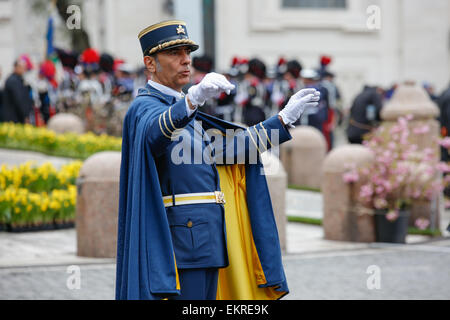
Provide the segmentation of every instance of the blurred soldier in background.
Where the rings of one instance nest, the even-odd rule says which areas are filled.
[[[234,108],[233,117],[234,121],[243,124],[243,110],[242,106],[247,98],[247,92],[242,84],[244,81],[244,77],[248,70],[248,59],[235,56],[233,56],[230,68],[225,74],[227,78],[231,83],[235,85],[235,90],[234,88],[231,94],[234,96],[233,107]]]
[[[36,83],[36,89],[38,97],[37,110],[35,117],[35,124],[39,127],[41,120],[41,116],[43,121],[46,125],[51,116],[55,113],[53,109],[57,94],[56,91],[58,87],[58,84],[55,79],[56,69],[54,65],[51,61],[47,60],[40,65],[38,79]]]
[[[361,144],[363,140],[363,136],[368,133],[377,126],[380,121],[381,121],[380,114],[382,107],[382,98],[378,92],[376,87],[371,87],[366,85],[361,93],[355,98],[350,111],[349,125],[347,129],[347,136],[350,143]]]
[[[334,74],[326,70],[322,71],[322,79],[320,84],[327,90],[328,94],[328,116],[327,120],[324,124],[324,131],[326,136],[329,136],[329,150],[333,147],[333,143],[334,137],[333,132],[337,125],[341,125],[343,120],[343,114],[341,102],[340,97],[340,93],[334,81]]]
[[[266,66],[260,59],[255,58],[248,61],[248,70],[244,77],[244,81],[239,84],[242,88],[240,100],[242,107],[242,121],[248,126],[252,126],[266,119],[266,114],[270,112],[270,108],[266,105],[267,93],[263,80],[266,78]]]
[[[99,64],[99,70],[98,79],[102,87],[103,94],[105,100],[110,100],[112,95],[114,80],[114,58],[110,54],[104,53],[100,55]]]
[[[320,99],[318,108],[313,108],[310,110],[305,110],[305,114],[307,115],[307,118],[302,117],[296,124],[306,124],[315,128],[322,132],[327,142],[328,150],[330,150],[332,145],[330,131],[323,125],[327,122],[329,114],[329,109],[328,90],[320,84],[320,77],[318,72],[312,69],[305,69],[301,71],[301,77],[305,88],[314,88],[320,92]]]
[[[135,95],[137,85],[133,68],[122,59],[115,59],[111,56],[103,53],[100,58],[100,65],[101,71],[98,77],[103,89],[103,98],[104,104],[96,110],[95,118],[101,118],[102,122],[98,122],[95,128],[96,132],[103,132],[111,135],[120,136],[122,132],[122,125],[124,116],[128,108],[129,103]]]
[[[228,121],[233,122],[235,118],[234,116],[235,112],[235,107],[234,100],[235,102],[237,82],[232,79],[229,75],[225,74],[225,76],[229,82],[236,86],[228,95],[222,92],[217,99],[216,104],[214,111],[214,115],[219,118]]]
[[[79,72],[78,76],[80,80],[76,89],[77,102],[79,106],[77,114],[80,118],[86,120],[86,130],[96,132],[97,123],[99,110],[104,102],[102,85],[100,83],[97,76],[99,69],[100,56],[97,51],[91,48],[87,48],[81,55],[80,60],[81,65],[77,72]]]
[[[296,60],[292,60],[288,62],[283,58],[280,58],[277,65],[276,70],[276,79],[274,80],[269,88],[269,90],[274,111],[278,112],[280,110],[285,106],[292,95],[299,90],[304,87],[300,79],[300,74],[302,67],[300,63]]]
[[[100,57],[97,52],[93,49],[90,48],[85,50],[82,54],[81,59],[81,64],[82,68],[79,74],[80,83],[79,81],[76,91],[78,95],[82,96],[85,103],[89,104],[90,108],[94,104],[99,103],[102,99],[103,94],[103,90],[101,85],[97,77],[97,73],[99,72],[99,65]]]
[[[272,68],[269,68],[268,74],[271,80],[267,87],[268,94],[270,95],[270,102],[272,106],[272,112],[282,110],[280,109],[285,99],[283,92],[283,88],[284,76],[287,70],[287,65],[286,67],[287,62],[284,57],[280,57],[277,63],[277,65]]]
[[[319,63],[320,65],[317,71],[319,73],[319,77],[322,78],[323,78],[325,74],[328,70],[328,66],[332,63],[332,58],[331,56],[323,55],[321,57],[320,55]]]
[[[27,71],[27,64],[26,60],[22,58],[18,58],[14,63],[13,73],[6,79],[3,96],[2,121],[6,122],[11,121],[17,123],[24,123],[29,120],[30,113],[31,113],[33,104],[31,96],[31,91],[29,86],[25,85],[24,79],[24,75]]]
[[[121,63],[117,68],[114,73],[115,77],[113,88],[113,96],[121,96],[123,100],[131,101],[134,90],[134,79],[133,75],[134,71],[131,65],[127,63]]]
[[[57,112],[67,112],[72,109],[76,108],[76,102],[74,93],[78,84],[79,80],[76,73],[75,74],[75,69],[78,63],[78,54],[60,49],[55,48],[56,51],[63,67],[61,79],[58,87],[55,108]]]

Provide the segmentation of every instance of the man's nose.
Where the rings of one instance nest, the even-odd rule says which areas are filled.
[[[192,63],[191,62],[190,53],[189,53],[185,51],[183,51],[182,56],[181,62],[183,65],[188,64]]]

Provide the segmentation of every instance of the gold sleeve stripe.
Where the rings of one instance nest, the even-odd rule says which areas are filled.
[[[248,131],[247,129],[248,135],[251,139],[259,153],[261,154],[261,152],[257,145],[257,144],[254,139],[249,129]]]
[[[174,132],[168,128],[166,120],[166,112],[168,111],[165,111],[162,115],[163,120],[165,128],[166,128],[170,135],[171,134]]]
[[[270,137],[269,139],[268,133],[264,126],[263,125],[262,121],[261,124],[260,122],[261,126],[263,129],[270,145],[272,146],[270,147],[274,147],[272,143],[271,142]]]
[[[257,128],[256,130],[256,126],[253,126],[253,128],[255,131],[258,137],[258,138],[261,143],[261,145],[263,145],[265,149],[266,152],[268,150],[266,145],[259,134]]]
[[[169,110],[169,119],[170,123],[174,129],[175,130],[179,129],[175,127],[172,121],[171,115],[171,111],[172,107],[170,107]]]
[[[172,138],[166,134],[163,129],[161,123],[161,118],[162,114],[160,114],[159,119],[159,125],[160,129],[164,136],[170,139]]]

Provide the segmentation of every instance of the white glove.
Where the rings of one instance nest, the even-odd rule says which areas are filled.
[[[221,92],[225,92],[228,94],[236,87],[228,81],[223,75],[216,73],[212,72],[205,75],[199,84],[193,86],[188,89],[188,94],[190,102],[195,106],[204,105],[205,101],[211,98],[218,96]]]
[[[291,124],[297,121],[302,115],[306,108],[312,108],[317,106],[320,98],[320,92],[313,88],[307,88],[299,91],[290,98],[286,106],[278,113],[281,118],[285,124],[294,127]]]

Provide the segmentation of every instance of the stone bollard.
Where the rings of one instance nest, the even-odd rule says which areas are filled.
[[[286,252],[286,223],[287,219],[286,214],[286,199],[287,179],[287,175],[280,160],[274,155],[268,152],[264,152],[261,156],[265,172],[272,203],[280,241],[280,246],[283,252]]]
[[[309,126],[300,126],[290,131],[293,140],[287,142],[280,146],[282,163],[288,174],[288,183],[294,185],[315,188],[320,188],[322,179],[322,175],[321,168],[327,152],[327,144],[325,138],[319,130]]]
[[[408,115],[412,115],[414,119],[409,122],[409,128],[413,133],[414,129],[428,127],[428,132],[424,132],[419,135],[415,134],[411,136],[412,142],[418,146],[418,151],[422,151],[426,148],[431,148],[436,156],[436,164],[439,160],[440,152],[440,146],[435,140],[439,138],[440,132],[439,124],[436,119],[439,115],[439,109],[432,101],[424,89],[419,86],[405,84],[399,86],[396,90],[391,100],[383,108],[381,112],[381,116],[383,120],[381,126],[389,128],[395,124],[399,117],[404,117]],[[420,201],[413,201],[410,218],[409,225],[414,226],[415,219],[422,217],[430,220],[432,228],[439,228],[440,205],[441,195],[436,195],[435,200],[431,202],[422,200]]]
[[[346,183],[343,179],[343,175],[347,170],[346,165],[355,165],[358,167],[365,165],[370,165],[374,160],[373,154],[364,146],[351,144],[343,146],[332,150],[325,159],[323,166],[323,181],[322,185],[323,205],[323,221],[324,235],[325,239],[334,240],[362,242],[375,242],[375,230],[374,221],[371,210],[366,210],[361,206],[358,205],[357,196],[359,190],[364,181],[353,184]]]
[[[381,117],[383,121],[382,126],[391,126],[395,124],[399,117],[404,117],[411,114],[414,118],[409,122],[411,130],[422,127],[425,125],[429,125],[429,131],[419,135],[414,135],[414,141],[412,142],[418,145],[419,150],[432,147],[438,154],[440,149],[438,144],[433,142],[439,135],[439,124],[436,119],[439,115],[439,109],[432,101],[424,89],[418,86],[408,85],[401,85],[396,90],[391,100],[382,108]]]
[[[49,119],[47,124],[47,128],[57,133],[62,133],[71,132],[81,134],[85,132],[83,121],[77,116],[73,114],[65,113],[58,113]]]
[[[116,257],[119,186],[121,156],[121,152],[99,152],[88,158],[84,163],[81,169],[77,183],[78,191],[76,211],[77,253],[78,256],[111,258]]]

